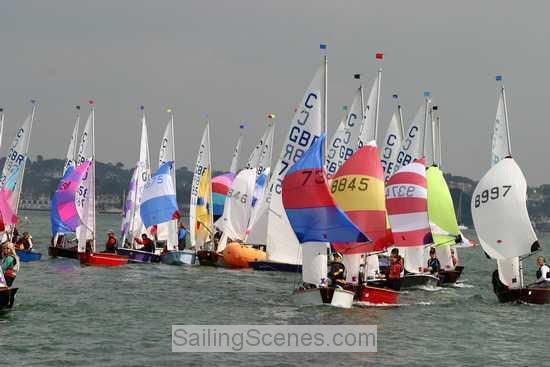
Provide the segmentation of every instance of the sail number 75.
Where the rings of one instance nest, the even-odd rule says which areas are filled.
[[[490,200],[495,200],[501,197],[505,197],[511,189],[512,185],[505,185],[501,186],[496,186],[485,190],[475,196],[474,201],[474,205],[477,209],[481,204],[486,203]]]

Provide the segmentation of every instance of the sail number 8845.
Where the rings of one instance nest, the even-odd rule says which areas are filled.
[[[331,186],[331,191],[333,194],[338,191],[340,192],[348,190],[354,191],[356,189],[360,191],[366,191],[368,187],[368,183],[369,179],[365,177],[361,178],[362,179],[353,178],[348,181],[348,179],[344,177],[342,178],[333,180]]]
[[[498,186],[493,187],[489,189],[484,190],[479,194],[475,195],[474,200],[474,205],[477,209],[482,203],[486,203],[490,200],[495,200],[501,197],[505,197],[508,193],[512,186],[510,185],[503,185],[502,187]]]

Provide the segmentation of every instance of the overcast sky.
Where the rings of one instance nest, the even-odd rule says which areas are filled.
[[[228,169],[240,123],[247,124],[242,156],[245,160],[264,129],[266,113],[277,113],[274,158],[278,156],[295,105],[299,102],[321,60],[319,42],[328,43],[329,71],[329,136],[334,131],[342,105],[350,104],[357,84],[352,75],[361,72],[369,89],[378,67],[374,54],[384,51],[380,130],[383,135],[395,106],[390,95],[399,93],[407,123],[422,102],[422,91],[430,90],[442,116],[443,164],[445,171],[479,179],[489,167],[491,134],[499,94],[494,75],[502,73],[507,90],[513,153],[531,185],[549,183],[550,127],[548,116],[550,50],[548,46],[550,3],[543,1],[304,1],[296,0],[170,1],[154,0],[82,1],[0,1],[0,102],[7,114],[1,152],[3,156],[15,132],[30,109],[29,99],[38,99],[39,107],[31,141],[31,156],[64,157],[74,121],[74,105],[96,99],[96,159],[133,165],[138,155],[138,106],[144,104],[147,111],[152,162],[156,162],[160,141],[168,117],[164,110],[169,105],[175,110],[177,165],[193,167],[206,113],[210,117],[214,169]]]

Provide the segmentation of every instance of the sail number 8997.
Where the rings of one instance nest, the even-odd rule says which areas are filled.
[[[368,183],[369,179],[365,177],[361,178],[362,179],[353,178],[348,181],[346,177],[338,179],[333,179],[331,187],[331,192],[334,193],[338,191],[342,192],[348,190],[354,191],[356,189],[360,191],[366,191],[368,187]]]
[[[511,188],[511,185],[503,185],[502,187],[498,186],[493,187],[485,190],[475,196],[474,201],[474,205],[477,209],[482,203],[486,203],[490,200],[495,200],[501,197],[505,197]]]

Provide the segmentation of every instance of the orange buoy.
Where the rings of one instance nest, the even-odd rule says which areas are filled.
[[[256,249],[248,245],[244,245],[236,242],[232,242],[227,244],[227,245],[223,252],[223,259],[225,266],[233,268],[249,268],[249,262],[257,261],[261,261],[266,259],[266,252],[261,250]]]

